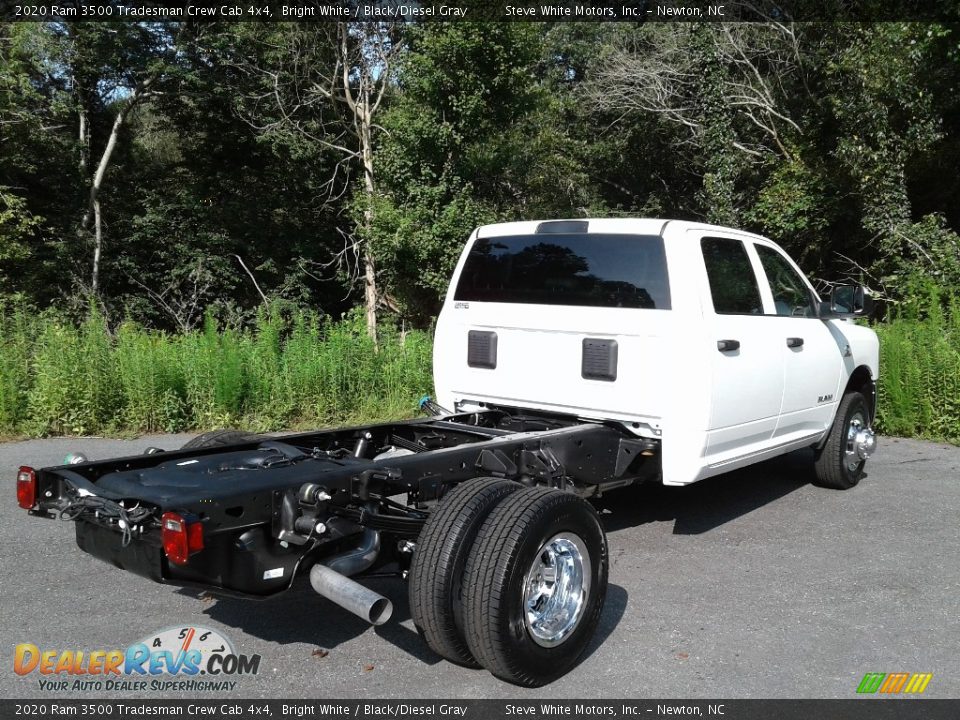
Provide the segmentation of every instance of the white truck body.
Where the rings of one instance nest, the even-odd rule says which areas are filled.
[[[459,412],[490,406],[526,408],[575,416],[588,421],[620,423],[635,435],[660,440],[663,484],[683,485],[800,448],[821,444],[830,430],[845,388],[856,386],[872,402],[878,367],[878,342],[874,331],[837,316],[823,316],[815,289],[783,250],[766,238],[738,230],[684,221],[644,219],[592,219],[561,221],[528,221],[481,226],[471,235],[458,262],[437,325],[434,353],[435,388],[440,404]]]

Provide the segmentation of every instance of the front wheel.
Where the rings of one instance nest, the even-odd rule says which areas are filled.
[[[849,489],[858,484],[863,475],[863,470],[867,459],[873,452],[876,446],[875,435],[870,427],[867,401],[859,391],[845,394],[839,405],[834,422],[825,444],[817,453],[815,461],[816,485],[834,489]]]
[[[497,677],[520,686],[539,687],[559,678],[572,668],[592,640],[605,599],[608,574],[608,546],[597,512],[586,501],[572,494],[551,489],[531,488],[513,493],[498,504],[484,522],[468,557],[463,582],[464,634],[472,656]]]

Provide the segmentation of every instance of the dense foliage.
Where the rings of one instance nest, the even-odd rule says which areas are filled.
[[[327,426],[414,415],[419,397],[432,392],[432,344],[430,334],[419,329],[400,333],[383,329],[376,353],[359,312],[335,324],[306,311],[285,312],[276,307],[259,313],[255,321],[243,329],[219,328],[209,316],[204,328],[177,334],[148,330],[128,320],[112,334],[97,311],[79,326],[19,312],[0,317],[0,436],[169,431],[217,427],[241,427],[257,430]],[[881,344],[882,381],[879,388],[878,427],[883,433],[960,441],[960,298],[942,298],[935,285],[926,285],[895,319],[877,326]]]
[[[111,333],[96,309],[80,326],[19,312],[0,318],[0,434],[75,434],[164,431],[169,432],[193,428],[242,427],[257,430],[273,430],[296,426],[314,427],[409,416],[415,412],[418,399],[432,390],[430,335],[418,330],[401,333],[381,332],[377,353],[359,316],[332,323],[308,311],[284,312],[277,308],[260,312],[249,328],[221,328],[209,317],[202,329],[176,334],[148,330],[128,320]]]
[[[818,24],[666,24],[526,23],[336,24],[21,23],[0,26],[0,308],[6,308],[0,372],[0,428],[44,432],[207,425],[254,414],[263,425],[325,417],[318,394],[305,404],[272,387],[268,412],[255,407],[259,341],[274,312],[298,317],[284,343],[307,333],[321,346],[360,322],[383,349],[398,347],[396,328],[429,328],[464,240],[477,223],[524,218],[629,215],[702,219],[754,229],[781,243],[820,284],[851,277],[868,285],[881,300],[893,366],[907,368],[884,390],[886,427],[899,432],[935,431],[946,437],[960,410],[932,404],[915,423],[902,390],[910,373],[933,377],[911,359],[926,342],[918,332],[937,332],[947,374],[955,370],[956,333],[933,325],[941,315],[905,311],[960,285],[960,28],[936,23]],[[236,347],[245,379],[219,380],[199,397],[203,358]],[[56,378],[96,372],[79,399]],[[157,377],[136,391],[126,384],[131,372]],[[366,304],[365,320],[331,321]],[[424,386],[418,365],[410,379],[411,397]],[[34,311],[48,320],[23,326]],[[185,353],[195,353],[197,367],[187,368]],[[342,406],[352,415],[360,396]]]

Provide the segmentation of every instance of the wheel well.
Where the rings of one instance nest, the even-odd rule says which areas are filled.
[[[869,369],[865,366],[861,365],[854,370],[847,383],[843,393],[844,395],[850,392],[859,392],[864,395],[867,402],[871,423],[875,420],[876,408],[876,384],[872,377]]]

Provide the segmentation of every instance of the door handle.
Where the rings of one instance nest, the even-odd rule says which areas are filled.
[[[804,339],[799,337],[790,337],[786,339],[786,343],[788,348],[793,348],[802,347],[804,343]]]
[[[740,347],[740,342],[737,340],[731,339],[717,340],[717,349],[721,352],[726,352],[738,350]]]

